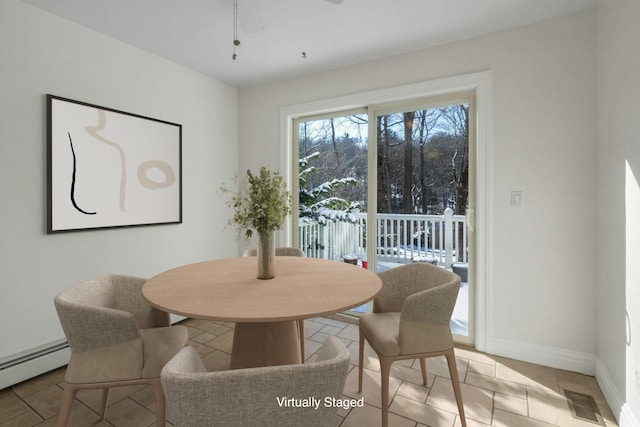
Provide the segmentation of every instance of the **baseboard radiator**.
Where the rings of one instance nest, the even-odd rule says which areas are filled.
[[[70,350],[66,339],[60,339],[29,350],[0,359],[0,390],[58,368],[67,364],[70,356]]]

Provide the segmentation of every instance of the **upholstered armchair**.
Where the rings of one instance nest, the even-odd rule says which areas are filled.
[[[163,368],[161,378],[166,394],[170,414],[176,427],[200,427],[204,426],[247,427],[277,426],[282,427],[335,427],[336,405],[326,405],[326,398],[332,404],[334,399],[341,399],[350,359],[348,350],[336,337],[328,337],[318,352],[317,359],[312,363],[241,369],[208,373],[193,347],[185,347]],[[318,407],[301,407],[292,403],[291,399],[311,401],[317,399]]]
[[[157,426],[165,426],[165,401],[159,374],[165,363],[187,344],[187,329],[182,326],[170,326],[169,314],[154,308],[145,301],[141,292],[145,279],[119,275],[103,275],[76,285],[58,294],[54,300],[59,319],[71,350],[71,355],[66,372],[64,393],[59,416],[59,426],[66,426],[77,391],[84,389],[103,389],[100,418],[104,419],[110,387],[144,384],[153,385],[156,401]]]
[[[425,358],[444,355],[447,361],[459,412],[463,427],[467,427],[454,353],[454,344],[449,324],[456,301],[461,281],[460,277],[444,269],[428,263],[411,263],[379,273],[382,283],[382,289],[374,299],[373,313],[361,316],[359,320],[359,391],[362,391],[362,381],[365,338],[379,357],[381,366],[382,426],[387,427],[388,423],[389,388],[389,377],[391,365],[396,360],[419,358],[422,372],[423,384],[427,382]]]
[[[290,256],[305,257],[305,253],[301,249],[294,247],[275,247],[276,256]],[[300,342],[301,360],[304,361],[305,359],[305,354],[304,319],[299,319],[297,322],[298,326],[298,330]],[[245,257],[257,256],[257,249],[245,249],[242,256]]]

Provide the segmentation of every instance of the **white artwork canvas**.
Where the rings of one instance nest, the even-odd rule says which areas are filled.
[[[47,131],[49,180],[48,205],[48,233],[101,228],[176,223],[182,223],[181,192],[181,125],[54,96],[47,94]]]

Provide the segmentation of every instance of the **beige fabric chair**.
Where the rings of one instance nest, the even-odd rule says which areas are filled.
[[[162,369],[161,378],[166,393],[169,411],[176,427],[201,427],[205,426],[238,427],[257,427],[268,426],[291,427],[334,427],[337,407],[325,406],[325,398],[341,400],[350,358],[348,349],[334,336],[326,339],[318,354],[316,361],[312,363],[241,369],[208,373],[193,347],[185,347]],[[319,408],[287,406],[283,399],[305,399],[309,402],[312,397],[319,400]]]
[[[398,360],[419,358],[421,364],[423,383],[427,384],[425,358],[444,355],[447,361],[459,412],[463,427],[467,427],[455,359],[453,340],[449,325],[461,282],[460,277],[446,270],[428,263],[411,263],[379,273],[382,283],[382,289],[374,299],[373,313],[361,316],[359,322],[359,392],[362,388],[363,360],[365,338],[380,358],[381,371],[382,405],[382,427],[388,426],[389,375],[392,362]]]
[[[276,256],[292,256],[305,257],[305,253],[301,249],[293,247],[278,247],[274,250],[276,251]],[[297,322],[300,341],[301,360],[304,361],[305,359],[305,350],[304,323],[304,319],[299,319]],[[257,256],[257,249],[245,249],[242,256],[244,257]]]
[[[156,401],[157,426],[165,426],[165,400],[159,376],[162,368],[187,342],[187,329],[182,326],[170,326],[169,314],[154,308],[145,301],[140,291],[146,279],[117,275],[104,275],[69,288],[56,296],[54,302],[60,321],[71,350],[71,355],[65,377],[66,383],[59,416],[59,426],[66,426],[77,391],[84,389],[103,389],[100,417],[104,419],[110,387],[144,384],[153,385]]]

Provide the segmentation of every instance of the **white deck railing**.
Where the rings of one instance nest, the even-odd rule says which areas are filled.
[[[447,209],[443,215],[383,214],[376,214],[376,251],[378,260],[397,263],[408,263],[414,261],[428,261],[449,267],[456,262],[467,262],[467,236],[466,217],[462,215],[453,215],[452,209]],[[300,223],[298,231],[299,247],[310,257],[339,260],[348,255],[361,256],[365,254],[367,245],[370,241],[366,234],[366,214],[358,214],[356,223],[336,222],[323,225],[318,223]]]

